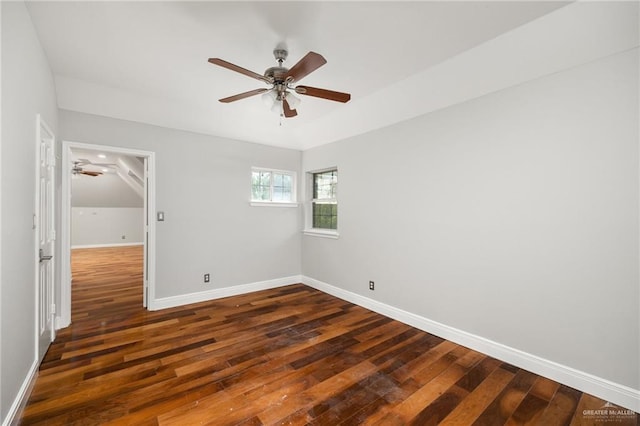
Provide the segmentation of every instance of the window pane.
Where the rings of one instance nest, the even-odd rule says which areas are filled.
[[[313,199],[336,199],[337,175],[337,170],[319,173],[314,174],[314,190]]]
[[[274,173],[273,177],[274,181],[273,190],[274,192],[273,197],[273,201],[291,201],[292,189],[292,181],[291,176],[286,174]]]
[[[273,201],[282,201],[284,200],[284,196],[283,191],[281,187],[275,187],[274,185],[273,192]]]
[[[271,173],[269,172],[259,172],[260,174],[260,184],[263,186],[270,186],[271,182]]]
[[[271,182],[271,172],[256,171],[252,171],[252,200],[265,201],[269,201],[271,198],[270,190]]]
[[[312,228],[331,229],[337,229],[337,204],[321,203],[312,203]]]

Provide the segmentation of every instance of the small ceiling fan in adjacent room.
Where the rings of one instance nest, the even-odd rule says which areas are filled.
[[[75,175],[81,175],[79,174],[95,177],[103,174],[103,171],[88,170],[87,166],[91,167],[91,166],[100,168],[106,171],[108,167],[110,169],[117,167],[117,165],[113,163],[95,163],[87,159],[80,159],[73,161],[72,174]]]
[[[254,72],[218,58],[209,58],[208,62],[239,73],[263,82],[270,86],[269,88],[261,88],[220,99],[219,102],[228,103],[260,94],[271,110],[278,113],[282,116],[289,118],[297,116],[296,109],[301,100],[293,94],[305,95],[345,103],[349,101],[352,96],[348,93],[340,92],[308,86],[293,86],[300,80],[326,63],[326,59],[316,52],[310,52],[306,55],[290,69],[282,66],[288,55],[287,49],[276,48],[273,52],[278,65],[267,69],[263,75]]]

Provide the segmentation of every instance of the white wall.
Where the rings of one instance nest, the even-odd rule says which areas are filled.
[[[144,208],[95,207],[71,207],[71,248],[106,246],[128,244],[142,244],[144,240]]]
[[[31,369],[35,367],[35,245],[32,227],[34,213],[36,113],[40,114],[55,133],[57,129],[57,112],[54,87],[52,75],[24,4],[20,2],[1,2],[2,16],[2,96],[1,194],[2,268],[0,278],[2,293],[0,316],[1,367],[0,376],[0,418],[5,421]]]
[[[639,235],[638,92],[638,48],[341,142],[303,152],[303,171],[339,166],[339,240],[303,236],[303,275],[458,329],[636,390],[640,389]],[[376,291],[368,291],[368,280],[375,280]]]
[[[165,221],[156,223],[157,242],[156,298],[164,298],[293,276],[300,274],[300,208],[281,208],[251,207],[249,203],[251,166],[300,171],[301,153],[297,151],[241,142],[120,120],[61,110],[60,115],[61,139],[72,141],[151,151],[156,153],[156,210],[165,212]],[[211,283],[203,283],[204,273],[211,273]]]

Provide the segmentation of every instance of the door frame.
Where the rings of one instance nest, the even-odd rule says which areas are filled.
[[[69,141],[62,141],[61,222],[60,236],[61,242],[60,265],[61,270],[60,313],[56,320],[56,328],[63,328],[71,325],[71,200],[71,174],[72,149],[82,149],[145,158],[144,201],[145,232],[144,245],[143,286],[144,295],[143,302],[147,309],[152,309],[155,301],[155,275],[156,253],[155,244],[156,238],[155,217],[156,213],[155,190],[155,152],[104,145],[100,145]]]
[[[40,322],[41,322],[40,314],[42,310],[40,292],[40,218],[42,214],[41,207],[41,189],[40,185],[41,175],[41,139],[46,138],[51,139],[52,143],[49,162],[50,161],[53,168],[51,176],[51,184],[53,188],[51,195],[53,199],[50,205],[52,209],[51,214],[52,220],[50,224],[53,242],[50,255],[53,256],[53,261],[50,266],[51,270],[51,282],[49,283],[50,299],[46,303],[50,303],[50,307],[46,308],[47,312],[51,311],[53,318],[51,318],[50,343],[55,339],[56,324],[57,322],[55,317],[56,287],[55,283],[56,273],[56,242],[57,237],[56,233],[55,184],[55,173],[56,167],[55,148],[56,142],[55,135],[39,113],[36,116],[36,143],[35,162],[36,166],[35,173],[35,206],[33,218],[34,241],[35,243],[34,255],[35,283],[35,301],[36,305],[35,314],[35,355],[37,360],[41,360],[41,356],[47,351],[41,348]]]

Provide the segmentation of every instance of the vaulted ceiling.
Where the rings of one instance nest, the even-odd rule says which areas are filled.
[[[71,161],[81,170],[92,172],[100,172],[97,176],[80,173],[73,173],[71,182],[72,190],[71,207],[143,207],[143,196],[144,162],[139,158],[118,153],[106,152],[76,148],[72,148],[71,153]]]
[[[265,144],[304,149],[358,134],[519,82],[520,67],[531,67],[508,52],[525,52],[533,46],[515,46],[505,36],[540,17],[561,10],[568,2],[485,2],[481,1],[461,2],[197,2],[176,1],[170,2],[28,2],[28,8],[55,77],[58,101],[61,108]],[[276,63],[271,51],[281,43],[289,49],[289,68],[310,50],[325,56],[328,63],[302,80],[302,84],[352,93],[352,101],[344,104],[304,96],[296,118],[283,120],[269,111],[258,96],[224,105],[216,99],[266,86],[259,81],[207,63],[209,57],[219,57],[261,74]],[[472,81],[486,74],[496,81],[487,88]],[[504,70],[503,62],[512,60],[515,68]]]

